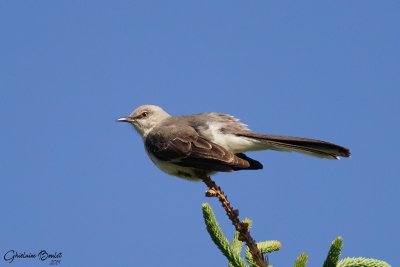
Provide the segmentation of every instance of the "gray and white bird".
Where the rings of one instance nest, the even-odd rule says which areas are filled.
[[[130,123],[142,138],[148,155],[158,168],[168,174],[191,180],[198,180],[212,175],[217,172],[228,172],[242,170],[254,170],[263,168],[261,163],[245,155],[243,152],[263,150],[294,151],[321,158],[336,159],[340,157],[350,157],[350,150],[338,145],[323,141],[305,138],[275,135],[258,134],[250,130],[247,126],[231,115],[214,112],[183,116],[172,116],[160,107],[152,105],[143,105],[134,110],[128,117],[120,118],[116,121]]]

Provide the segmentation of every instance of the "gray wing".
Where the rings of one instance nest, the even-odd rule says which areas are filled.
[[[263,166],[258,162],[249,158],[243,154],[236,155],[228,151],[221,146],[214,143],[202,137],[190,126],[162,126],[154,129],[147,135],[145,142],[146,149],[156,157],[161,160],[169,162],[180,166],[191,167],[208,171],[232,171],[244,169],[259,169]]]

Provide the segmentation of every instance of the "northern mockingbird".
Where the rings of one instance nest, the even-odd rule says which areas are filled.
[[[152,105],[143,105],[134,110],[128,117],[119,118],[118,122],[127,122],[132,125],[142,138],[148,155],[157,167],[168,174],[191,180],[196,180],[208,177],[217,172],[228,172],[242,170],[254,170],[264,168],[261,163],[245,155],[243,152],[263,150],[292,151],[303,153],[320,158],[337,159],[341,157],[350,157],[350,152],[347,148],[327,142],[311,139],[285,136],[258,134],[252,131],[244,124],[234,117],[226,114],[212,112],[185,116],[172,116],[160,107]]]

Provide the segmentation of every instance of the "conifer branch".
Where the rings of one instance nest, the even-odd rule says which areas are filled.
[[[308,255],[306,253],[302,252],[296,259],[295,264],[294,262],[294,267],[305,267],[308,259]]]
[[[258,242],[257,245],[258,249],[264,254],[269,253],[280,250],[282,246],[280,242],[276,240],[268,240],[270,241]]]
[[[355,257],[351,258],[349,257],[343,259],[338,262],[337,267],[392,267],[387,262],[375,259],[359,257]]]
[[[236,230],[231,244],[231,248],[237,253],[240,254],[243,246],[243,242],[239,240],[240,233],[237,231]],[[248,218],[246,218],[242,221],[245,223],[247,223],[248,226],[248,230],[250,230],[252,225],[252,220]]]
[[[205,220],[207,230],[211,237],[214,242],[221,251],[227,258],[230,264],[234,267],[248,267],[241,257],[239,253],[235,252],[232,248],[229,242],[225,236],[222,231],[209,204],[205,203],[202,206],[204,220]]]
[[[339,236],[333,241],[328,253],[327,257],[323,265],[323,267],[336,267],[338,262],[339,258],[342,248],[343,241],[341,237]]]
[[[247,262],[249,263],[250,267],[258,267],[257,265],[253,259],[251,254],[248,248],[249,247],[246,247],[245,256]]]
[[[221,203],[228,217],[236,229],[232,243],[228,241],[217,221],[210,205],[206,203],[202,204],[203,214],[207,229],[213,241],[227,258],[229,262],[229,267],[272,267],[264,257],[264,254],[279,250],[281,247],[281,242],[274,240],[256,243],[250,234],[249,230],[251,227],[252,222],[249,218],[242,221],[239,220],[239,211],[232,208],[224,192],[216,184],[211,178],[207,177],[202,180],[209,188],[206,192],[206,196],[211,197],[217,197]],[[332,243],[325,261],[322,267],[391,267],[388,263],[380,260],[360,257],[356,258],[347,258],[339,260],[343,244],[343,239],[339,235]],[[296,259],[293,267],[306,267],[308,257],[306,253],[301,253]],[[245,257],[249,265],[241,258],[241,251],[244,244],[246,244]]]
[[[276,251],[277,251],[281,248],[281,244],[279,241],[273,240],[268,240],[270,241],[258,242],[257,245],[258,248],[262,254],[270,253]],[[257,267],[255,263],[252,258],[252,256],[248,248],[249,247],[246,247],[245,256],[248,263],[253,267]]]
[[[202,179],[209,189],[206,193],[206,196],[211,197],[217,197],[221,203],[223,208],[224,208],[228,217],[231,221],[235,228],[239,233],[238,240],[245,242],[250,251],[252,258],[258,267],[266,267],[269,265],[264,258],[263,255],[257,247],[256,241],[252,237],[248,229],[248,224],[240,221],[238,217],[239,213],[238,209],[233,209],[231,205],[226,196],[219,186],[217,186],[215,182],[209,177],[205,177]]]

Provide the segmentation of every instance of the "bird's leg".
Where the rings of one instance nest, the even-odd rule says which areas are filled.
[[[239,233],[239,240],[245,242],[249,249],[255,263],[260,267],[267,267],[268,264],[263,255],[257,247],[256,241],[251,237],[248,224],[240,221],[238,217],[239,217],[239,210],[232,207],[227,197],[220,187],[216,185],[216,183],[209,177],[207,176],[201,179],[207,185],[208,189],[206,192],[206,197],[217,197],[221,203],[228,217],[231,221],[235,228]]]

